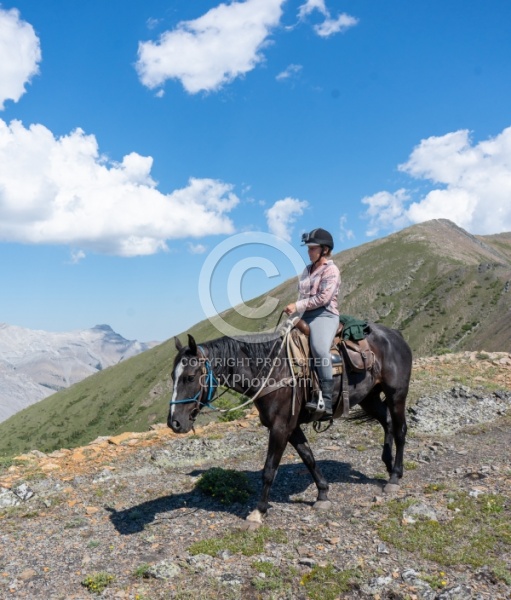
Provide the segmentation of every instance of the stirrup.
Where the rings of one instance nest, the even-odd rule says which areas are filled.
[[[317,402],[314,397],[306,403],[305,407],[309,412],[314,413],[324,413],[326,409],[325,403],[322,395],[320,391],[317,397]]]

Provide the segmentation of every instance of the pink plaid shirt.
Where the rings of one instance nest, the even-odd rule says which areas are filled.
[[[332,260],[328,260],[327,263],[311,274],[310,271],[312,265],[308,265],[301,275],[298,286],[299,298],[296,303],[296,310],[301,313],[321,307],[325,307],[330,312],[339,315],[337,298],[340,288],[341,279],[339,270]]]

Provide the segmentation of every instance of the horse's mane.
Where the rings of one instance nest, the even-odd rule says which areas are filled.
[[[280,347],[280,342],[281,338],[275,334],[252,334],[234,338],[226,336],[209,341],[201,345],[209,349],[210,353],[218,359],[228,359],[241,354],[250,359],[258,360],[267,358],[274,355]]]

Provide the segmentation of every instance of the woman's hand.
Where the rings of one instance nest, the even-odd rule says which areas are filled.
[[[284,311],[285,313],[290,315],[296,312],[297,312],[296,305],[295,303],[291,303],[285,307]]]

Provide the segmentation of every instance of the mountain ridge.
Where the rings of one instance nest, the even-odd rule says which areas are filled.
[[[74,384],[95,373],[152,347],[155,343],[146,343],[125,339],[108,325],[103,324],[87,329],[74,330],[69,332],[49,332],[41,330],[34,330],[0,322],[0,421],[7,419],[13,414],[53,394]]]
[[[461,351],[511,353],[511,233],[495,234],[491,236],[473,236],[446,220],[435,220],[412,226],[383,238],[341,252],[332,257],[342,272],[341,312],[399,329],[410,344],[416,358]],[[143,431],[166,417],[171,389],[171,371],[175,348],[173,338],[117,365],[104,370],[18,413],[0,425],[0,455],[37,448],[46,451],[83,444],[101,435],[116,435],[128,430]],[[222,312],[223,318],[236,328],[248,332],[258,332],[274,328],[284,307],[296,299],[296,279],[291,279],[246,303],[256,310],[270,294],[280,300],[273,313],[263,319],[252,319],[232,309]],[[218,337],[220,333],[206,318],[188,330],[199,343]]]

